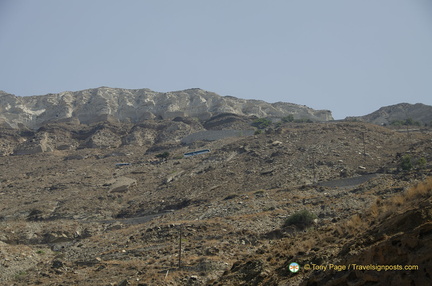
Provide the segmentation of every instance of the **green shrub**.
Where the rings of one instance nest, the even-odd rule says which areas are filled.
[[[158,155],[157,153],[156,158],[163,159],[167,159],[170,155],[170,153],[168,152],[164,152],[159,154]]]
[[[420,122],[416,121],[411,118],[409,118],[405,120],[405,124],[403,125],[412,125],[419,126],[421,125]]]
[[[264,118],[260,118],[255,120],[254,120],[251,125],[259,129],[264,129],[271,125],[272,121],[268,119]]]
[[[390,125],[395,126],[399,126],[403,125],[403,121],[397,120],[399,121],[393,120],[395,121],[390,122]]]
[[[427,162],[426,158],[422,157],[418,158],[419,157],[412,157],[411,155],[407,154],[400,159],[400,165],[399,165],[402,170],[407,171],[414,169],[423,169],[427,166]]]
[[[314,224],[314,220],[317,218],[316,215],[311,212],[307,210],[302,210],[293,214],[287,218],[284,224],[284,226],[289,226],[294,225],[300,229],[304,229]]]
[[[287,123],[289,122],[293,122],[294,121],[294,117],[293,115],[289,115],[287,116],[286,116],[281,119],[283,123],[284,122]]]
[[[410,155],[404,155],[401,160],[400,164],[400,168],[401,166],[402,170],[407,171],[411,170],[413,166],[412,162],[411,157]]]
[[[310,119],[306,119],[305,118],[301,119],[297,119],[293,121],[296,123],[312,123],[314,122]]]
[[[418,159],[417,164],[419,169],[422,169],[426,167],[427,161],[424,157],[420,157],[422,158]]]
[[[390,121],[390,125],[397,126],[420,126],[421,124],[420,122],[416,121],[411,118],[409,118],[405,120],[395,120],[391,122]]]

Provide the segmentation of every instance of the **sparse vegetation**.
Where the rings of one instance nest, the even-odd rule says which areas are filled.
[[[302,229],[309,227],[314,224],[314,220],[318,217],[316,215],[309,211],[305,209],[297,212],[289,216],[286,220],[284,224],[285,226],[289,226],[294,225],[299,228]]]
[[[411,170],[413,166],[412,161],[412,159],[410,155],[404,155],[401,159],[400,166],[402,170],[407,171]]]
[[[264,118],[260,118],[255,120],[250,124],[253,126],[259,129],[264,129],[268,127],[272,124],[272,121],[270,119]]]
[[[26,271],[21,271],[17,273],[14,278],[16,279],[14,280],[20,281],[24,280],[25,276],[27,276],[28,275]]]
[[[390,121],[390,125],[395,126],[421,126],[421,123],[418,121],[413,120],[412,118],[409,118],[405,120],[395,120],[391,122]]]
[[[343,234],[344,235],[348,235],[352,236],[358,233],[359,230],[365,228],[367,223],[362,219],[360,215],[356,214],[352,216],[351,217],[351,218],[344,223],[343,224],[341,229],[340,230]]]
[[[294,121],[294,117],[293,115],[290,115],[286,116],[281,119],[282,121],[283,122],[287,123],[292,122]]]
[[[310,119],[309,119],[301,118],[303,119],[297,119],[293,121],[296,123],[312,123],[314,122]]]
[[[425,168],[427,164],[427,160],[423,157],[422,156],[419,160],[418,158],[417,164],[419,169],[423,169]]]
[[[428,177],[425,181],[414,186],[408,189],[402,194],[393,196],[391,199],[384,201],[380,199],[377,200],[362,217],[364,221],[372,221],[378,218],[388,217],[390,215],[397,212],[404,206],[408,206],[418,199],[431,196],[432,194],[432,177]]]
[[[403,156],[402,157],[400,161],[400,168],[405,171],[409,171],[415,168],[416,169],[420,170],[425,168],[427,164],[427,159],[426,161],[425,157],[415,158],[408,154],[407,154]]]
[[[7,157],[2,169],[2,198],[4,202],[0,220],[1,244],[8,259],[2,262],[8,267],[10,281],[21,269],[27,272],[22,284],[125,285],[181,285],[186,284],[219,286],[247,284],[263,273],[267,275],[263,283],[276,284],[268,279],[277,279],[280,285],[297,285],[300,280],[299,274],[294,282],[287,271],[287,261],[322,264],[334,263],[363,253],[366,248],[355,241],[366,244],[370,241],[381,243],[395,234],[376,231],[387,219],[393,221],[409,206],[424,205],[431,190],[420,184],[414,188],[408,188],[430,172],[430,134],[417,132],[408,134],[365,123],[333,122],[324,124],[281,124],[279,132],[269,132],[257,128],[263,135],[175,145],[181,137],[169,137],[171,141],[155,143],[154,147],[125,145],[118,148],[114,158],[112,149],[94,148]],[[112,184],[122,176],[136,180],[136,187],[123,192],[110,192]],[[199,148],[211,148],[212,154],[182,160],[178,155]],[[359,165],[374,174],[360,185],[349,186],[363,172]],[[400,173],[402,156],[407,154],[413,171]],[[310,183],[313,176],[311,161],[317,176],[324,185],[318,187]],[[367,133],[368,156],[362,156],[364,142],[360,135]],[[114,162],[133,162],[129,168],[113,168]],[[178,269],[178,242],[182,243],[181,269]],[[63,159],[75,152],[81,156],[77,159]],[[245,119],[242,126],[251,130],[249,119]],[[344,180],[339,180],[341,169],[347,170]],[[53,268],[53,259],[61,262],[62,267]],[[195,131],[186,128],[179,131],[182,135]],[[35,213],[41,216],[41,220],[29,220]],[[310,151],[318,145],[317,150],[312,161]],[[180,159],[161,161],[154,158],[157,153],[158,158]],[[183,227],[182,237],[179,241],[179,224]],[[258,271],[252,273],[251,265],[259,266]],[[73,271],[81,272],[82,276],[70,275]],[[0,284],[10,283],[0,276]],[[309,272],[301,272],[302,277],[308,278]],[[240,282],[242,275],[251,279]],[[252,260],[264,262],[253,265]],[[336,185],[325,185],[336,180]],[[155,134],[164,128],[154,129]]]
[[[427,180],[407,190],[404,195],[405,199],[410,200],[421,197],[428,196],[432,195],[432,177],[429,177]]]
[[[293,115],[289,115],[284,117],[281,119],[282,122],[287,123],[293,122],[296,123],[312,123],[314,122],[310,119],[302,118],[298,119],[294,119],[294,117]]]
[[[170,155],[170,153],[168,152],[165,152],[158,154],[154,157],[161,159],[167,159]]]

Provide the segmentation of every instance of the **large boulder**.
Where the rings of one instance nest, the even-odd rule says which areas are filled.
[[[133,179],[126,177],[119,177],[110,180],[104,185],[109,187],[109,192],[112,193],[123,193],[129,191],[132,187],[136,186],[137,182],[135,179]]]

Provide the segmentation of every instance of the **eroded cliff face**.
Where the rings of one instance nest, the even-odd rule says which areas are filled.
[[[176,117],[194,117],[204,121],[212,116],[221,113],[231,113],[235,114],[262,117],[282,117],[293,114],[295,118],[310,119],[320,121],[333,120],[330,110],[315,110],[302,105],[280,102],[272,104],[262,101],[241,99],[229,96],[221,96],[214,93],[199,89],[193,89],[164,93],[157,92],[146,89],[127,89],[100,87],[101,88],[90,89],[74,92],[65,92],[40,96],[20,97],[0,91],[0,125],[16,128],[22,124],[26,127],[36,129],[50,122],[64,122],[73,121],[88,124],[101,121],[115,121],[136,123],[145,120],[157,118],[164,119],[172,119]]]

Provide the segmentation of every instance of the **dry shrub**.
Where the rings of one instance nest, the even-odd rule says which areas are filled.
[[[302,244],[302,246],[303,246],[305,250],[309,250],[314,246],[316,245],[316,240],[313,238],[309,238],[311,239],[304,240]]]
[[[106,265],[110,265],[119,266],[124,269],[133,269],[137,270],[145,268],[147,265],[146,261],[139,259],[131,259],[129,260],[111,260],[103,261]]]
[[[333,235],[336,236],[341,237],[345,235],[345,234],[341,226],[340,225],[336,225],[334,231],[333,230]]]
[[[399,207],[400,206],[404,204],[405,203],[405,199],[404,196],[400,195],[396,195],[398,196],[395,196],[391,199],[391,203]]]
[[[360,216],[356,214],[351,217],[351,219],[345,222],[345,229],[346,233],[353,235],[355,235],[358,231],[360,228],[364,228],[366,223]]]
[[[383,209],[378,218],[379,221],[382,221],[390,217],[390,216],[398,211],[398,208],[394,205],[389,206],[391,207],[385,206]]]
[[[380,212],[380,202],[377,202],[371,206],[369,210],[370,217],[373,219],[377,218]]]
[[[428,177],[425,181],[414,186],[410,188],[401,195],[395,196],[388,200],[384,201],[377,199],[376,203],[372,205],[369,209],[365,218],[369,219],[370,221],[381,220],[385,219],[395,213],[401,210],[403,206],[409,206],[416,203],[414,201],[421,198],[432,195],[432,177]]]
[[[426,181],[419,184],[409,189],[405,192],[405,198],[408,199],[412,200],[414,199],[423,197],[427,195],[430,195],[432,190],[432,178],[428,178]]]
[[[305,238],[304,236],[303,239],[299,239],[292,248],[292,254],[296,254],[299,252],[307,252],[311,251],[309,250],[315,246],[316,246],[316,239],[312,237],[310,235]]]

